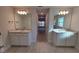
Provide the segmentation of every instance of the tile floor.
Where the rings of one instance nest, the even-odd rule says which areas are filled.
[[[50,44],[46,42],[39,42],[35,45],[30,47],[12,47],[5,52],[6,53],[78,53],[79,51],[78,51],[74,48],[61,47],[57,47]]]
[[[38,32],[37,39],[38,42],[47,42],[47,37],[45,32]]]

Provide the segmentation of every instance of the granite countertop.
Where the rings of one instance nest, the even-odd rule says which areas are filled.
[[[60,33],[74,33],[76,32],[65,30],[67,29],[53,29],[53,32]]]
[[[31,30],[9,30],[9,32],[18,33],[27,33],[33,31]]]

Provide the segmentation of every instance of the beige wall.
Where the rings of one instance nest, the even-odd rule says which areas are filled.
[[[77,32],[79,32],[79,12],[79,7],[74,7],[76,8],[73,8],[72,18],[71,25],[71,30],[76,31]],[[79,33],[78,34],[78,36],[76,42],[76,47],[79,51]]]
[[[79,31],[79,7],[75,7],[77,8],[73,8],[72,19],[71,25],[71,29],[75,31]]]
[[[2,38],[2,39],[0,39],[1,40],[2,40],[2,43],[0,45],[3,45],[4,46],[2,50],[3,52],[6,48],[7,47],[10,45],[8,39],[8,31],[9,29],[13,29],[14,28],[14,25],[13,24],[11,25],[10,26],[8,21],[11,21],[9,20],[13,21],[14,20],[13,9],[10,7],[0,7],[0,31],[2,35],[1,34]],[[13,28],[12,27],[13,25]]]
[[[54,19],[55,9],[51,8],[49,9],[48,18],[48,32],[47,36],[48,42],[53,42],[51,41],[52,37],[52,32],[54,23]]]
[[[49,9],[49,13],[48,16],[49,14],[48,18],[49,22],[48,20],[49,28],[49,30],[54,27],[51,25],[54,25],[54,19],[55,9],[51,8]]]
[[[36,43],[37,39],[37,30],[38,20],[37,13],[35,8],[32,8],[32,12],[31,10],[32,16],[32,40],[33,38],[32,42],[35,43]]]

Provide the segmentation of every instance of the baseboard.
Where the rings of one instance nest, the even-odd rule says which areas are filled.
[[[61,47],[68,48],[75,48],[75,46],[55,46],[58,47],[63,48]]]
[[[11,47],[30,47],[27,45],[11,45]]]

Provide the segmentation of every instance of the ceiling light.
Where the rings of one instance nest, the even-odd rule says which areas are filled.
[[[64,11],[66,10],[62,11],[58,11],[60,12],[57,14],[61,15],[65,15],[69,13],[69,11]]]
[[[27,15],[28,12],[24,11],[17,11],[18,14],[23,15]]]
[[[60,10],[60,14],[63,14],[62,10],[61,12]]]

